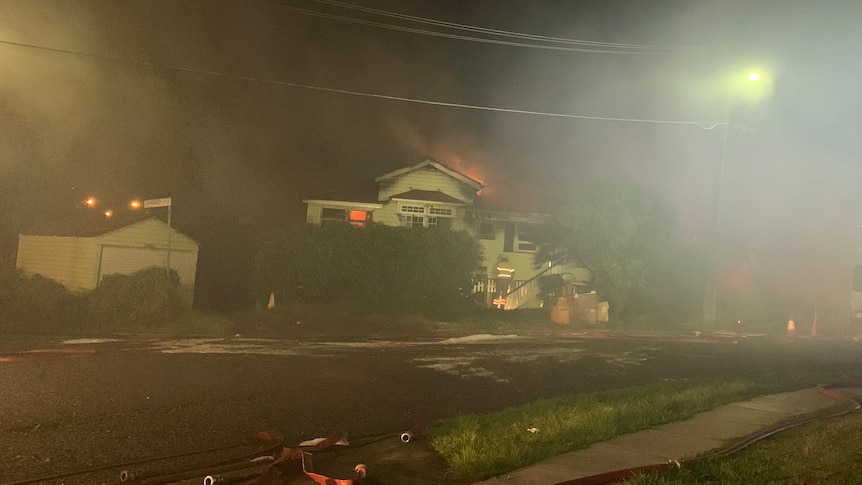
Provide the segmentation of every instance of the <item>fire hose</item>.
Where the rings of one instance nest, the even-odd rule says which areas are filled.
[[[860,403],[848,396],[833,390],[837,388],[854,387],[862,387],[862,381],[844,381],[818,386],[817,391],[826,396],[847,403],[848,406],[826,414],[818,414],[784,422],[756,433],[726,448],[701,456],[689,459],[672,460],[665,462],[611,471],[556,483],[555,485],[606,485],[621,482],[637,476],[660,473],[683,468],[689,468],[706,461],[729,456],[761,440],[780,432],[819,420],[842,416],[860,409]]]
[[[248,444],[243,442],[193,451],[136,460],[118,464],[99,465],[55,474],[47,476],[43,476],[7,483],[3,485],[27,485],[35,483],[44,482],[120,468],[126,468],[120,474],[120,481],[132,480],[136,477],[147,476],[149,472],[142,470],[131,471],[128,467],[161,461],[176,459],[239,448]],[[283,445],[283,438],[280,433],[273,431],[266,431],[255,434],[255,439],[261,441],[269,441],[274,443],[261,448],[251,453],[247,453],[229,460],[233,462],[272,451]]]

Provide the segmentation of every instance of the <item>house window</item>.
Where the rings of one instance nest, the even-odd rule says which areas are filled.
[[[360,227],[365,225],[366,221],[370,220],[371,213],[369,211],[359,210],[349,210],[349,223],[355,226]]]
[[[487,240],[494,240],[496,236],[495,226],[494,222],[488,221],[483,221],[485,222],[480,222],[479,226],[478,235],[480,239]]]
[[[434,216],[428,216],[428,227],[430,228],[451,229],[451,223],[452,219]]]
[[[400,215],[400,225],[403,227],[423,227],[424,223],[424,217],[420,216],[412,215]]]
[[[400,212],[405,213],[425,214],[425,207],[423,206],[405,205],[401,205]]]
[[[449,208],[434,207],[430,207],[428,213],[431,215],[436,215],[452,217],[454,214],[453,209]]]
[[[519,224],[516,236],[516,243],[515,247],[517,252],[536,252],[538,246],[536,242],[538,235],[539,226],[535,224]]]
[[[496,293],[496,280],[494,279],[488,279],[487,282],[487,289],[488,293],[492,294]]]
[[[515,231],[515,224],[510,222],[505,224],[504,231],[504,237],[503,252],[513,252],[514,247]]]
[[[345,209],[335,208],[323,208],[321,212],[321,223],[328,222],[345,222],[347,219],[347,214]]]

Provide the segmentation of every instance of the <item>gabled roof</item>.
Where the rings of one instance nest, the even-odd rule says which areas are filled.
[[[156,217],[145,214],[138,214],[126,216],[116,216],[108,218],[96,213],[68,218],[54,223],[41,225],[22,232],[21,235],[40,236],[69,237],[92,238],[102,237],[140,224],[154,222],[167,226],[167,224]],[[171,228],[173,233],[187,239],[197,245],[198,243],[179,231],[175,228]]]
[[[482,188],[482,183],[471,178],[461,173],[449,168],[442,164],[434,160],[429,158],[415,165],[395,170],[379,176],[374,179],[375,182],[379,182],[430,166],[472,187],[477,190]]]
[[[25,235],[77,237],[96,237],[113,231],[123,227],[138,223],[151,218],[146,213],[138,213],[130,215],[116,215],[110,218],[106,218],[99,212],[85,212],[60,220],[30,228],[21,232]]]
[[[439,191],[413,189],[411,190],[390,196],[390,199],[398,199],[422,201],[456,204],[462,205],[466,202]]]

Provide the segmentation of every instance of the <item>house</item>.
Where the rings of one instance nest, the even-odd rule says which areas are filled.
[[[378,176],[370,185],[348,192],[336,192],[302,201],[307,205],[306,222],[316,224],[338,222],[360,226],[373,222],[394,226],[436,228],[468,231],[476,237],[482,247],[484,260],[474,279],[474,293],[483,303],[509,309],[540,306],[538,277],[545,274],[584,274],[555,264],[535,268],[534,255],[538,248],[536,240],[539,228],[550,221],[553,202],[547,197],[511,182],[503,180],[487,185],[431,159]]]
[[[94,289],[104,276],[114,274],[130,274],[152,266],[167,267],[169,258],[171,269],[177,271],[187,304],[191,306],[193,300],[199,245],[195,241],[156,218],[137,219],[131,222],[105,218],[72,218],[61,223],[35,228],[19,236],[16,264],[17,269],[27,275],[39,274],[62,284],[72,292],[81,292]]]

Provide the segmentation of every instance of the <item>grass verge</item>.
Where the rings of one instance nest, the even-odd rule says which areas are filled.
[[[796,380],[775,378],[758,380],[716,380],[705,382],[673,382],[543,400],[489,414],[462,416],[436,423],[431,430],[431,443],[460,478],[473,481],[501,474],[566,452],[585,448],[592,444],[624,434],[687,418],[715,407],[765,394],[804,387]]]
[[[857,412],[846,416],[820,421],[789,430],[766,439],[730,457],[707,461],[688,469],[675,470],[666,474],[637,477],[625,483],[636,485],[693,485],[720,484],[724,485],[773,484],[862,484],[862,413]]]

